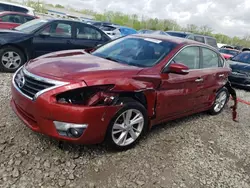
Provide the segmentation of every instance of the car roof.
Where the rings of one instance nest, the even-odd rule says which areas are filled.
[[[0,15],[13,14],[23,15],[32,17],[36,17],[29,14],[26,14],[21,12],[7,11],[2,11],[1,13],[0,11]]]
[[[173,36],[157,34],[134,34],[131,36],[135,36],[145,38],[157,39],[158,40],[168,41],[178,44],[178,45],[185,44],[189,45],[190,44],[197,44],[201,45],[208,46],[208,45],[192,40],[184,38],[177,37]]]
[[[26,8],[26,9],[34,11],[34,8],[33,8],[26,6],[15,3],[8,2],[0,1],[0,3],[8,5],[17,6],[22,8]]]
[[[41,20],[48,20],[49,22],[56,21],[66,21],[71,22],[80,23],[88,25],[92,25],[90,24],[88,24],[78,20],[72,20],[60,18],[44,18],[46,19],[41,18]]]

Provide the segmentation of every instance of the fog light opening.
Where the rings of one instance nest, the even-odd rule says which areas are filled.
[[[76,137],[74,138],[78,138],[83,134],[83,130],[85,129],[75,128],[69,128],[68,130],[69,136]]]
[[[77,138],[81,137],[84,131],[87,127],[87,124],[78,124],[62,122],[54,121],[54,124],[59,135],[61,136]]]

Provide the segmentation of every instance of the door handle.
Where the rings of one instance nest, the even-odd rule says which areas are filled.
[[[220,74],[219,77],[220,78],[224,77],[225,75],[224,74]]]
[[[203,82],[203,78],[198,78],[194,81],[197,82]]]

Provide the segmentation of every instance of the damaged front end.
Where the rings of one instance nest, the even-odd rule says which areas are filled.
[[[113,105],[117,102],[118,96],[117,94],[111,92],[111,89],[115,86],[113,85],[100,85],[98,86],[91,86],[79,88],[71,90],[58,94],[56,97],[57,102],[63,104],[83,105],[84,106],[106,106]]]

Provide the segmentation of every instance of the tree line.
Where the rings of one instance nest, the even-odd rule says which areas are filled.
[[[125,26],[131,27],[137,30],[144,29],[157,30],[168,31],[166,30],[182,31],[191,32],[192,33],[212,36],[216,38],[218,43],[223,43],[237,46],[250,47],[250,35],[246,35],[243,37],[236,37],[238,36],[231,37],[221,33],[213,34],[213,28],[206,25],[200,26],[193,24],[188,24],[187,26],[183,27],[174,20],[170,19],[147,18],[143,16],[139,16],[135,14],[130,15],[119,12],[110,11],[106,11],[103,13],[98,13],[94,11],[86,9],[78,10],[72,8],[66,7],[73,12],[83,13],[84,14],[93,16],[96,20],[101,21],[108,21],[117,24]],[[36,12],[46,13],[46,7],[52,7],[64,9],[65,7],[59,4],[54,5],[52,4],[46,4],[38,0],[36,1],[31,0],[27,0],[22,3],[28,6],[34,8]],[[10,0],[8,1],[14,1]]]

